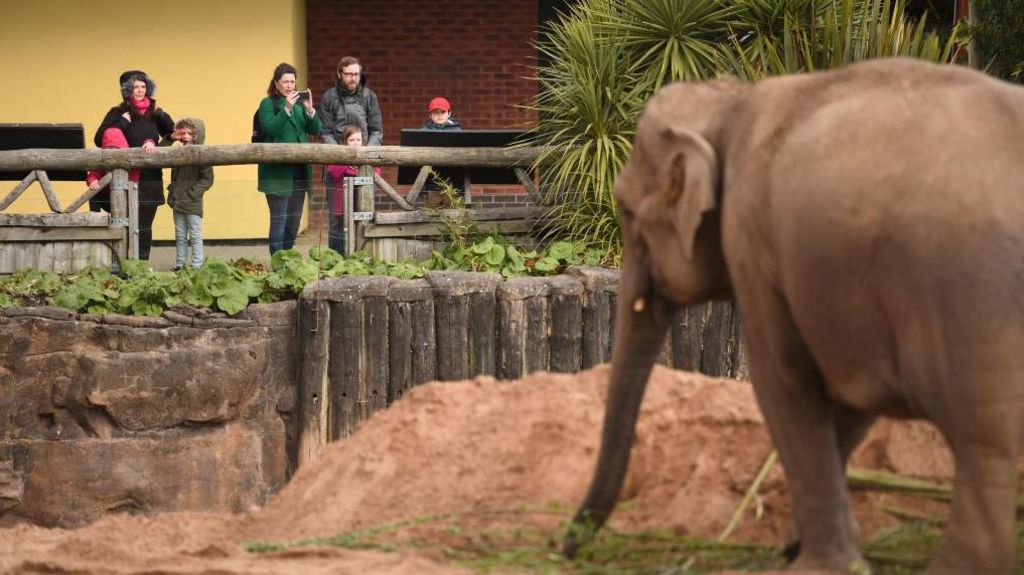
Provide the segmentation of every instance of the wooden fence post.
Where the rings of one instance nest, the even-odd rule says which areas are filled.
[[[437,359],[433,293],[428,282],[422,279],[410,280],[392,280],[388,301],[388,317],[390,382],[388,388],[388,404],[398,400],[413,386],[436,379]]]
[[[550,354],[548,336],[550,317],[548,300],[549,288],[546,278],[513,278],[503,282],[497,287],[496,295],[498,306],[498,337],[496,374],[499,379],[518,379],[534,371],[550,369]]]
[[[739,311],[737,305],[732,302],[712,302],[707,305],[707,321],[703,339],[704,343],[700,369],[702,373],[716,377],[724,377],[735,378],[737,373],[740,335]]]
[[[586,369],[610,360],[615,323],[615,313],[619,280],[619,271],[589,266],[570,267],[566,273],[579,279],[585,289],[583,309],[583,349],[582,368]]]
[[[111,204],[111,227],[125,227],[125,238],[118,252],[118,257],[124,259],[138,257],[137,219],[136,225],[132,227],[129,206],[129,186],[128,171],[121,169],[113,169],[110,186]]]
[[[360,180],[370,182],[367,184],[362,184],[355,187],[354,201],[355,211],[364,214],[374,214],[375,210],[375,199],[373,179],[374,173],[372,166],[366,165],[361,165],[358,172]],[[366,240],[365,235],[365,231],[368,224],[372,224],[372,220],[360,220],[355,223],[355,245],[351,251],[357,251],[365,249]]]
[[[358,423],[365,420],[369,415],[387,406],[389,371],[388,297],[390,278],[381,276],[333,278],[319,282],[331,303],[329,382],[330,390],[330,439],[334,440],[351,435]]]
[[[697,372],[716,377],[749,379],[746,362],[746,350],[741,337],[741,319],[737,305],[730,302],[712,302],[682,307],[671,329],[671,348],[668,365],[675,369]]]
[[[583,330],[583,302],[585,295],[583,283],[570,276],[560,275],[548,278],[549,291],[550,327],[551,334],[549,338],[550,354],[550,370],[554,372],[567,373],[575,373],[582,368]]]
[[[299,361],[297,367],[299,429],[297,462],[299,467],[318,461],[329,439],[328,430],[328,412],[329,404],[328,381],[329,345],[331,339],[329,302],[319,298],[314,285],[303,290],[298,303],[299,316],[298,327]]]
[[[699,305],[683,306],[679,311],[676,318],[671,327],[671,336],[672,352],[669,358],[669,366],[675,369],[699,372],[703,353],[703,339],[705,320],[705,305]]]
[[[495,371],[496,310],[495,289],[502,280],[501,275],[489,273],[454,272],[428,272],[425,277],[433,289],[437,340],[437,378],[443,380],[454,380],[467,379],[479,374],[493,375]]]

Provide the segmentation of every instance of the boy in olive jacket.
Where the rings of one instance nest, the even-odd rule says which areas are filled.
[[[188,248],[191,247],[191,268],[197,268],[203,264],[203,243],[201,231],[203,211],[203,195],[212,186],[214,179],[212,166],[182,166],[171,168],[171,179],[168,189],[168,203],[172,209],[175,227],[176,257],[175,271],[179,270],[185,265]],[[179,141],[184,145],[203,145],[205,140],[205,126],[202,120],[195,118],[183,118],[175,124],[172,139]]]

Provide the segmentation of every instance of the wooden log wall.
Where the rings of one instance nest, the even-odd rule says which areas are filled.
[[[300,415],[299,464],[316,460],[327,442],[350,435],[361,421],[397,400],[418,384],[433,380],[454,381],[487,374],[502,379],[516,379],[538,370],[571,373],[611,360],[619,271],[579,266],[558,277],[504,279],[496,274],[460,272],[428,272],[426,279],[404,280],[382,277],[333,278],[310,285],[301,293],[299,327],[301,360],[298,368]],[[716,303],[683,308],[676,318],[662,352],[661,364],[720,377],[747,378],[745,352],[740,340],[740,319],[734,304]]]

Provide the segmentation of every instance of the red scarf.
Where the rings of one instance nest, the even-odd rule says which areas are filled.
[[[144,99],[139,100],[131,99],[131,102],[134,107],[139,115],[146,115],[150,107],[151,103],[150,99],[147,97],[142,98]]]

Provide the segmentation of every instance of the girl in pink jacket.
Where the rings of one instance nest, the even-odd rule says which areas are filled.
[[[89,189],[97,192],[89,201],[90,210],[95,212],[102,211],[111,212],[111,204],[109,184],[105,186],[100,186],[100,181],[108,172],[101,170],[88,170],[86,178],[86,182]],[[109,127],[102,134],[101,145],[102,149],[123,149],[129,147],[125,136],[121,129],[114,127]],[[130,182],[138,183],[140,176],[139,170],[130,170],[129,175]]]
[[[331,192],[328,199],[330,212],[329,221],[328,247],[343,254],[345,246],[344,223],[344,178],[358,176],[359,167],[346,165],[328,165],[326,169],[327,173],[330,177],[329,182]],[[363,146],[363,140],[361,128],[356,125],[346,125],[342,132],[342,144],[350,146]],[[375,166],[374,171],[376,175],[381,175],[381,168]]]

